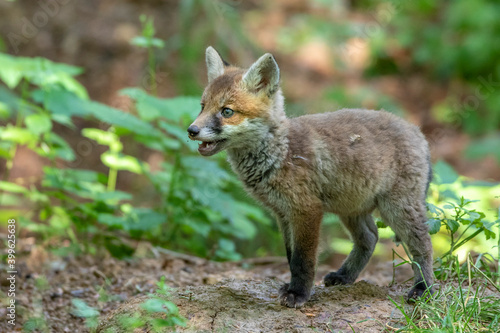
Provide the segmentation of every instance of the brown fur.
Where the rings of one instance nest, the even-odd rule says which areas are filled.
[[[391,227],[399,238],[407,244],[415,263],[415,285],[409,294],[419,296],[431,288],[433,279],[432,264],[432,247],[426,224],[425,198],[430,176],[428,144],[418,128],[385,111],[346,110],[289,119],[284,116],[282,93],[277,86],[279,71],[272,56],[264,55],[247,71],[231,68],[213,68],[213,72],[224,73],[212,80],[204,92],[203,99],[207,112],[203,111],[195,122],[202,130],[199,140],[224,140],[223,149],[227,149],[229,161],[249,192],[276,214],[282,231],[292,276],[291,282],[280,289],[280,302],[291,307],[298,307],[308,300],[313,284],[320,225],[324,212],[337,213],[352,236],[354,245],[352,252],[338,271],[325,276],[325,285],[353,283],[367,263],[378,239],[377,229],[370,214],[377,208],[385,222]],[[218,117],[222,107],[232,107],[237,112],[233,117],[223,120],[221,133],[215,135],[210,129],[209,118]],[[210,54],[212,62],[220,63],[215,56]]]

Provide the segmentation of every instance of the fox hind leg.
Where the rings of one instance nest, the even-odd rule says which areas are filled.
[[[368,262],[372,254],[378,239],[378,231],[371,214],[352,217],[341,217],[341,220],[350,233],[354,242],[354,246],[351,252],[338,271],[327,274],[324,279],[325,286],[329,286],[339,284],[349,284],[354,282]]]
[[[384,220],[393,230],[398,238],[406,244],[413,260],[412,266],[415,277],[415,282],[413,287],[408,294],[408,300],[423,296],[427,291],[432,295],[433,273],[432,265],[433,261],[432,255],[433,253],[431,240],[426,223],[426,211],[424,203],[419,200],[415,202],[409,203],[403,200],[394,200],[390,201],[382,201],[379,207],[380,212]]]

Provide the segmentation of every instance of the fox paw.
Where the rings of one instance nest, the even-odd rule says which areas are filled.
[[[414,303],[416,299],[431,297],[434,293],[434,291],[432,287],[427,288],[425,283],[423,282],[419,282],[410,290],[407,296],[407,302],[410,303]]]
[[[289,284],[287,283],[280,288],[279,293],[279,300],[282,306],[286,306],[292,308],[299,308],[303,306],[306,301],[310,298],[308,293],[293,291],[289,290]]]
[[[332,272],[328,274],[327,274],[324,279],[325,286],[340,285],[351,284],[355,281],[353,279],[347,275],[342,274],[338,272]]]

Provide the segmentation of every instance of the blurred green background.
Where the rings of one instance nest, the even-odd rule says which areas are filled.
[[[275,220],[244,193],[234,174],[229,170],[224,154],[207,159],[198,155],[195,144],[188,141],[185,130],[199,112],[199,99],[206,81],[204,50],[212,44],[230,63],[246,67],[266,51],[274,54],[281,69],[288,116],[331,111],[345,107],[389,110],[420,126],[431,145],[435,176],[429,195],[432,232],[442,229],[433,239],[437,253],[448,249],[446,231],[456,232],[445,223],[454,210],[445,202],[460,202],[460,197],[478,201],[469,204],[483,215],[469,214],[468,234],[479,228],[494,230],[500,201],[500,5],[496,0],[404,1],[327,0],[221,1],[181,0],[122,1],[104,0],[77,1],[49,0],[42,2],[21,0],[0,2],[0,225],[4,228],[9,218],[19,219],[21,236],[35,236],[37,243],[61,255],[84,253],[111,255],[121,258],[133,255],[140,241],[217,260],[236,260],[247,257],[285,254]],[[325,217],[321,260],[334,264],[352,248],[347,236],[334,216]],[[462,248],[464,258],[468,250],[489,251],[496,242],[481,235]],[[390,230],[382,228],[376,255],[383,256],[392,245]],[[434,207],[444,207],[442,213]]]

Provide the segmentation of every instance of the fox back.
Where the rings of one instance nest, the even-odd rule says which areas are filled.
[[[352,251],[340,269],[327,275],[324,280],[326,286],[353,283],[370,258],[378,238],[377,229],[370,214],[377,208],[384,220],[407,245],[414,259],[415,283],[408,297],[422,296],[426,291],[432,292],[432,247],[425,223],[426,219],[425,198],[431,176],[429,148],[427,142],[417,127],[392,114],[382,111],[348,109],[287,119],[284,109],[284,100],[279,86],[280,70],[272,55],[265,54],[247,70],[228,65],[213,48],[209,47],[206,53],[209,83],[202,96],[202,111],[188,130],[190,138],[201,141],[199,151],[202,155],[209,156],[225,149],[232,167],[243,183],[247,191],[273,212],[277,218],[282,232],[292,275],[291,282],[280,289],[280,302],[293,308],[303,305],[309,298],[313,283],[320,224],[325,211],[337,214],[352,236],[354,245]]]

